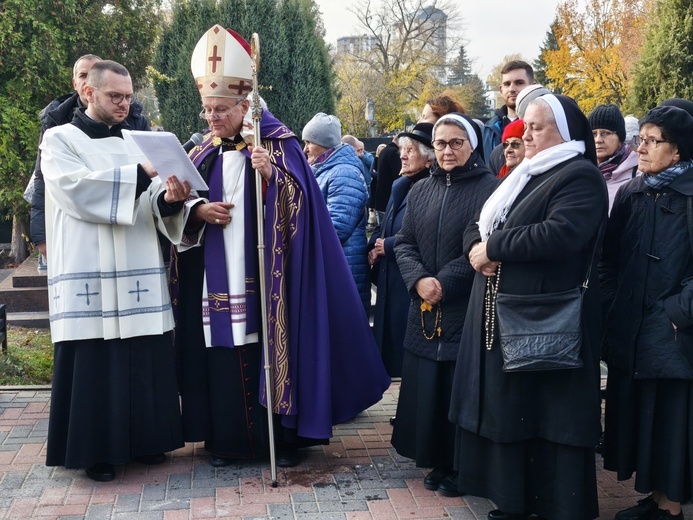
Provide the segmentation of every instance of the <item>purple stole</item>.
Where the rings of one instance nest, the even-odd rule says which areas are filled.
[[[232,329],[232,307],[229,294],[223,231],[223,226],[207,224],[206,228],[203,247],[209,307],[209,312],[212,346],[234,348]],[[245,259],[246,335],[258,332],[258,305],[256,285],[257,267],[254,255],[256,251],[254,240],[245,240]],[[209,192],[209,200],[213,202],[223,201],[223,155],[212,160],[208,178]],[[254,237],[253,224],[255,216],[252,211],[254,204],[251,196],[253,189],[248,183],[253,173],[247,161],[246,170],[243,174],[245,183],[244,196],[244,225],[246,237]],[[194,159],[195,166],[199,166],[203,159],[211,153],[218,153],[219,146],[208,148]],[[248,150],[243,150],[244,155],[249,156]]]

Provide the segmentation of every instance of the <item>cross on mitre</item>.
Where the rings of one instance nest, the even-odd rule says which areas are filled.
[[[193,52],[191,60],[191,69],[201,97],[218,97],[233,98],[246,97],[252,88],[252,60],[250,56],[250,46],[240,35],[229,29],[225,29],[219,25],[215,25],[206,32],[198,42]]]

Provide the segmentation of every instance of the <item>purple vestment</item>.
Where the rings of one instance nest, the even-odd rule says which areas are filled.
[[[282,416],[282,425],[297,430],[298,436],[315,439],[326,439],[332,436],[332,425],[350,420],[360,412],[379,401],[390,382],[381,360],[355,284],[319,188],[295,135],[266,110],[261,121],[262,143],[269,151],[273,165],[273,179],[266,190],[265,211],[265,268],[268,297],[268,338],[272,371],[273,411]],[[190,156],[198,167],[210,153],[218,153],[218,146],[213,146],[209,134]],[[255,182],[249,159],[246,182]],[[254,239],[246,242],[256,253]],[[253,222],[254,216],[246,215],[246,222]],[[208,284],[213,271],[207,269]],[[249,321],[253,307],[248,303]],[[262,401],[266,403],[263,380]],[[246,225],[252,235],[252,226]]]

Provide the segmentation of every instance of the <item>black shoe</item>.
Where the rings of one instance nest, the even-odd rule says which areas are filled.
[[[395,424],[395,420],[396,418],[397,417],[393,416],[391,417],[390,417],[389,421],[391,425],[394,425]]]
[[[209,462],[211,466],[216,467],[223,467],[228,466],[234,463],[234,459],[215,455],[211,454],[209,458]]]
[[[164,463],[167,459],[167,456],[163,453],[158,454],[146,455],[135,457],[134,456],[134,460],[143,464],[150,465],[156,465]]]
[[[100,482],[107,482],[112,481],[115,477],[115,472],[114,468],[112,464],[104,463],[98,463],[90,467],[85,470],[87,475],[93,480]]]
[[[637,505],[623,510],[616,513],[614,520],[650,520],[658,510],[658,504],[653,500],[652,496],[649,496],[644,499],[638,501]]]
[[[506,513],[498,509],[489,512],[487,516],[487,520],[525,520],[526,516],[523,514],[518,514]]]
[[[426,489],[434,491],[438,490],[440,483],[449,475],[454,472],[449,468],[436,467],[429,473],[425,477],[423,482]]]
[[[683,520],[684,518],[682,510],[678,515],[672,515],[669,511],[661,509],[657,509],[653,515],[647,518],[650,520]]]
[[[284,468],[288,468],[297,466],[301,462],[301,457],[299,452],[297,448],[292,448],[290,449],[285,449],[279,451],[276,457],[276,462],[277,466]]]
[[[458,483],[457,472],[453,472],[444,478],[440,483],[437,490],[442,496],[449,497],[458,497],[462,495],[458,490],[457,485]]]

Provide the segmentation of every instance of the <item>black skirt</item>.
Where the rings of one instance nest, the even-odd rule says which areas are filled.
[[[454,450],[455,427],[448,419],[455,361],[438,362],[420,357],[405,350],[404,355],[402,378],[394,428],[391,442],[398,454],[415,460],[418,467],[452,467]]]
[[[47,465],[71,468],[86,468],[98,463],[124,464],[136,457],[168,452],[183,446],[183,442],[172,338],[171,332],[163,335],[108,340],[98,339],[58,342],[54,348],[55,353],[47,447]]]
[[[616,370],[610,370],[607,386],[604,455],[604,468],[616,472],[619,480],[627,480],[636,471],[635,490],[641,493],[662,492],[672,501],[685,502],[693,496],[693,382],[688,380],[662,379],[635,380],[621,376]]]
[[[544,518],[567,520],[590,520],[598,517],[598,505],[594,449],[563,445],[540,439],[514,443],[498,443],[457,427],[455,467],[459,472],[458,489],[464,494],[489,498],[504,512],[529,515],[534,514]]]

